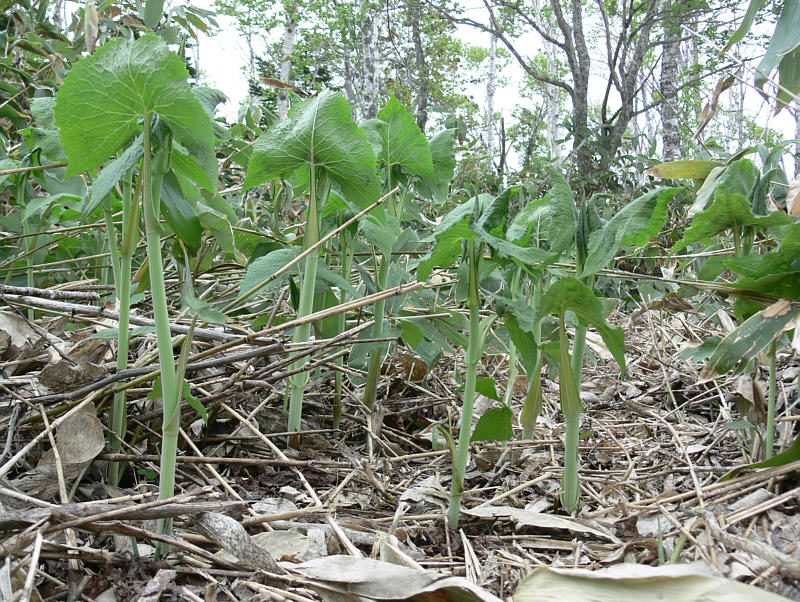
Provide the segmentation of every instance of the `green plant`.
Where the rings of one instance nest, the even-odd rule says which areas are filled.
[[[67,176],[95,170],[123,147],[138,148],[136,134],[141,131],[141,213],[144,219],[148,255],[150,287],[156,323],[163,409],[161,457],[160,498],[167,499],[174,495],[176,454],[182,392],[175,364],[165,289],[159,216],[166,205],[162,206],[162,186],[170,171],[170,160],[174,139],[191,153],[196,178],[205,183],[214,183],[217,171],[211,119],[186,81],[187,73],[184,63],[156,36],[148,35],[134,41],[121,39],[109,42],[94,55],[82,59],[68,75],[59,93],[55,108],[55,122],[61,132],[61,140],[69,160]],[[126,256],[133,238],[132,230],[126,230],[122,253]],[[138,161],[139,151],[128,153],[126,160],[132,164]],[[116,172],[119,180],[128,170],[126,164]],[[162,531],[169,531],[172,523],[162,520]],[[129,208],[130,224],[137,213]],[[129,198],[130,203],[139,203],[138,198]]]
[[[326,90],[316,97],[297,104],[291,110],[287,119],[274,125],[256,141],[244,184],[245,189],[254,187],[275,178],[289,176],[302,169],[308,182],[308,198],[303,246],[308,249],[320,239],[320,216],[328,200],[332,184],[336,185],[345,199],[357,206],[365,207],[380,197],[380,186],[375,173],[375,158],[365,132],[352,123],[350,106],[343,95]],[[298,318],[302,318],[312,313],[319,258],[319,250],[306,256],[300,291]],[[302,371],[290,377],[290,390],[288,430],[294,432],[300,430],[304,392],[310,377],[308,371]],[[295,328],[292,339],[297,343],[305,343],[310,337],[311,323]],[[302,367],[304,360],[300,359],[292,366],[296,369]],[[264,278],[254,277],[259,283]]]

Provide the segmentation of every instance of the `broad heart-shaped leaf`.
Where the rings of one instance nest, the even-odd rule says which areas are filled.
[[[146,114],[157,113],[166,123],[174,135],[198,160],[212,180],[216,182],[217,166],[214,151],[214,140],[211,120],[193,93],[187,81],[188,73],[184,62],[157,36],[149,35],[135,40],[119,39],[108,42],[94,55],[83,58],[71,70],[60,90],[55,108],[55,121],[61,132],[61,140],[69,159],[68,175],[75,175],[99,166],[131,139],[140,128],[140,120]]]
[[[380,197],[380,185],[376,175],[375,158],[365,132],[352,122],[350,105],[342,94],[326,90],[315,97],[297,104],[291,109],[287,118],[274,125],[256,141],[244,184],[246,190],[274,178],[289,175],[299,167],[311,163],[326,169],[348,199],[363,208]]]
[[[251,262],[240,284],[240,294],[246,293],[266,280],[301,253],[302,249],[297,247],[282,249],[278,249],[258,258]],[[354,298],[359,297],[357,290],[341,275],[320,264],[317,269],[317,278],[346,290]],[[301,261],[279,277],[271,281],[260,290],[267,290],[283,282],[291,275],[298,275],[302,273],[303,262]]]
[[[416,184],[417,191],[426,198],[431,198],[438,204],[444,203],[448,198],[450,182],[453,178],[456,164],[454,148],[455,134],[455,129],[446,129],[435,136],[430,140],[429,145],[433,163],[434,177],[429,179],[424,179]]]
[[[548,239],[551,252],[560,254],[569,250],[575,243],[575,236],[578,219],[578,215],[572,191],[566,179],[553,168],[551,172],[552,185],[547,223]]]
[[[603,304],[600,298],[596,297],[591,289],[578,279],[570,276],[566,276],[556,281],[544,292],[538,312],[541,317],[550,314],[559,316],[568,311],[573,311],[584,323],[594,325],[597,329],[621,369],[623,376],[625,371],[625,352],[624,332],[622,328],[615,326],[611,326],[605,321]]]
[[[380,151],[377,155],[378,163],[383,165],[389,171],[398,166],[405,173],[421,178],[434,178],[434,173],[431,153],[427,140],[414,119],[403,105],[392,95],[386,105],[378,113],[378,119],[374,119],[364,124],[365,129],[373,129],[381,139]]]
[[[31,107],[31,113],[38,127],[31,127],[31,136],[36,147],[40,148],[44,154],[54,160],[62,159],[67,156],[61,144],[58,131],[55,125],[54,112],[55,98],[51,97],[37,97],[32,100]]]
[[[370,243],[377,247],[386,258],[390,258],[393,247],[401,232],[401,227],[397,218],[386,212],[381,220],[369,216],[361,221],[361,231]]]
[[[762,255],[751,255],[733,258],[724,262],[725,266],[740,276],[739,280],[733,285],[740,290],[760,292],[780,298],[800,298],[800,221],[782,229],[779,237],[781,241],[778,249]]]
[[[758,170],[753,163],[753,162],[747,159],[740,159],[730,164],[716,181],[714,189],[714,194],[722,193],[729,194],[738,194],[749,198],[752,190],[759,180]]]
[[[526,246],[522,246],[506,240],[505,235],[508,218],[508,208],[511,199],[519,193],[520,187],[515,185],[502,192],[494,199],[487,195],[483,195],[483,201],[475,210],[475,218],[471,225],[472,230],[479,236],[480,240],[490,246],[502,255],[519,261],[530,267],[537,265],[542,267],[556,260],[560,254],[548,252],[538,248]]]
[[[488,408],[478,421],[474,428],[470,441],[506,441],[514,437],[513,424],[513,412],[509,407],[505,406],[499,408]]]
[[[794,327],[800,317],[800,303],[786,299],[781,299],[752,316],[722,340],[712,355],[703,371],[701,378],[708,379],[723,374],[737,367],[743,368],[747,362],[768,346],[783,331]]]
[[[503,191],[486,205],[480,208],[480,213],[477,215],[474,223],[476,231],[499,237],[504,237],[508,220],[509,205],[512,198],[518,194],[520,190],[520,186],[513,186]]]
[[[521,244],[533,244],[537,247],[543,239],[548,227],[550,195],[546,195],[542,198],[531,200],[518,212],[514,216],[506,231],[506,240]]]
[[[628,204],[598,230],[594,231],[590,236],[584,268],[580,276],[584,277],[596,273],[607,266],[621,246],[644,244],[659,233],[666,219],[666,205],[681,188],[659,188],[643,195]]]

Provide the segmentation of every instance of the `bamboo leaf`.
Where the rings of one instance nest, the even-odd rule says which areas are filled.
[[[722,340],[712,355],[702,373],[701,378],[710,379],[738,368],[742,368],[784,331],[795,327],[800,316],[800,302],[782,299],[752,316]]]

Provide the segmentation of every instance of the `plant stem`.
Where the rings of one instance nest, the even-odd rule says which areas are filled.
[[[457,529],[460,510],[460,502],[463,495],[465,473],[467,464],[472,427],[474,399],[476,387],[478,366],[482,353],[482,341],[480,325],[480,299],[478,293],[478,271],[476,245],[474,241],[470,241],[469,246],[470,261],[469,294],[470,329],[466,357],[466,376],[460,429],[455,459],[453,463],[453,472],[450,502],[448,513],[448,524],[451,529]]]
[[[150,123],[152,116],[148,113],[144,114],[144,148],[142,169],[143,173],[143,210],[149,266],[151,292],[156,329],[161,376],[163,421],[162,426],[161,472],[159,486],[159,499],[166,499],[174,496],[176,455],[180,418],[180,406],[178,396],[178,387],[164,279],[159,222],[157,213],[160,197],[161,176],[154,177],[154,167],[151,161]],[[160,523],[160,532],[169,534],[172,525],[170,519],[162,519]],[[162,165],[156,165],[155,169],[163,175]],[[156,199],[153,194],[155,185],[159,186]]]
[[[384,350],[384,346],[380,344],[370,354],[367,378],[363,401],[366,407],[371,410],[374,406],[375,401],[377,397],[377,389]],[[375,304],[374,311],[374,317],[375,323],[373,327],[373,337],[378,338],[382,337],[385,308],[385,300],[383,298]],[[390,258],[383,254],[381,257],[381,263],[377,274],[376,291],[381,291],[385,290],[390,262]]]
[[[562,410],[565,420],[565,451],[561,501],[562,505],[569,513],[573,513],[578,506],[580,491],[578,469],[578,450],[580,427],[580,419],[582,408],[579,395],[578,382],[575,377],[569,355],[568,344],[564,322],[564,315],[562,314],[559,321],[560,355],[560,372],[559,381]]]
[[[768,412],[766,429],[765,456],[766,460],[774,456],[775,407],[776,401],[776,366],[777,338],[770,343],[769,354],[769,375]]]
[[[129,334],[130,296],[132,255],[136,243],[135,234],[138,230],[138,199],[132,198],[131,181],[126,179],[123,186],[123,238],[118,260],[119,264],[114,272],[119,308],[117,367],[118,373],[128,368]],[[126,390],[119,390],[115,395],[112,407],[112,431],[115,435],[110,442],[111,453],[119,451],[127,429]],[[110,248],[116,248],[117,237],[109,209],[106,213],[106,226]],[[114,486],[118,486],[120,479],[120,466],[118,462],[112,462],[109,466],[109,481]]]
[[[576,317],[574,341],[573,342],[573,352],[571,360],[571,366],[573,375],[578,387],[578,391],[580,391],[580,384],[582,380],[582,375],[583,361],[585,353],[585,348],[587,328],[586,326],[578,322]]]
[[[342,275],[345,279],[349,280],[354,258],[355,244],[349,244],[348,236],[346,232],[342,232],[340,239],[340,248],[342,256]],[[335,373],[335,390],[333,412],[333,425],[334,429],[338,429],[340,424],[343,410],[342,405],[342,395],[343,375],[342,371],[338,370]],[[338,332],[344,332],[346,325],[346,313],[340,313],[337,318],[338,328]],[[347,299],[347,293],[343,288],[340,292],[340,303],[345,303]],[[337,365],[342,368],[344,364],[344,358],[340,356],[337,360]]]
[[[311,176],[311,185],[304,243],[305,250],[320,240],[319,223],[319,209],[326,199],[330,188],[327,172],[321,170],[318,174],[314,161],[310,164]],[[304,272],[301,284],[300,299],[298,311],[298,318],[303,318],[313,312],[313,305],[317,268],[319,260],[319,250],[315,250],[305,258]],[[300,430],[304,392],[310,378],[309,372],[303,371],[289,377],[291,391],[290,396],[288,430],[293,433]],[[293,336],[293,343],[306,343],[310,337],[312,323],[307,323],[295,328]],[[302,367],[306,360],[302,357],[292,365],[292,370]]]

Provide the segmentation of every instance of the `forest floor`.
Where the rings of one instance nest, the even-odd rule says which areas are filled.
[[[724,482],[719,477],[745,462],[753,441],[749,430],[728,426],[746,419],[764,427],[764,383],[732,377],[700,383],[700,364],[681,359],[680,350],[712,335],[682,313],[646,311],[616,320],[626,330],[627,374],[621,379],[618,366],[593,345],[598,362],[585,368],[580,453],[581,507],[571,518],[558,505],[563,456],[563,423],[558,409],[558,382],[545,380],[546,404],[533,441],[474,442],[466,480],[459,531],[447,530],[445,520],[451,473],[449,451],[432,448],[433,423],[457,423],[461,405],[455,374],[464,358],[447,356],[429,373],[398,355],[385,371],[376,411],[369,416],[358,404],[359,391],[346,391],[341,431],[331,430],[333,377],[311,381],[303,414],[306,428],[297,449],[287,449],[283,405],[285,353],[228,356],[228,362],[191,371],[192,391],[208,408],[210,430],[185,403],[175,499],[157,502],[159,408],[144,385],[130,390],[128,429],[133,442],[121,450],[127,466],[120,488],[108,485],[105,475],[110,458],[103,429],[110,401],[108,385],[71,400],[40,362],[5,358],[0,435],[5,445],[0,466],[0,545],[7,564],[0,570],[0,598],[41,600],[367,600],[318,588],[321,573],[350,585],[369,579],[337,567],[335,555],[362,555],[461,577],[478,586],[471,600],[511,599],[521,579],[538,566],[597,569],[624,563],[656,565],[675,561],[800,601],[800,529],[798,464],[747,472]],[[798,363],[786,354],[778,357],[777,445],[786,448],[796,436]],[[153,555],[160,517],[173,517],[172,552],[156,561]],[[508,373],[507,356],[485,356],[481,369],[503,386]],[[408,581],[384,579],[385,600],[415,595]],[[276,576],[273,557],[282,571],[318,557],[317,573],[294,570]],[[94,345],[94,364],[109,364],[108,348]],[[519,408],[526,387],[523,376],[515,384],[515,409]],[[154,350],[148,334],[137,342],[140,357]],[[333,347],[318,346],[314,355],[330,364]],[[415,600],[459,599],[442,592]],[[61,327],[57,336],[76,338]]]

